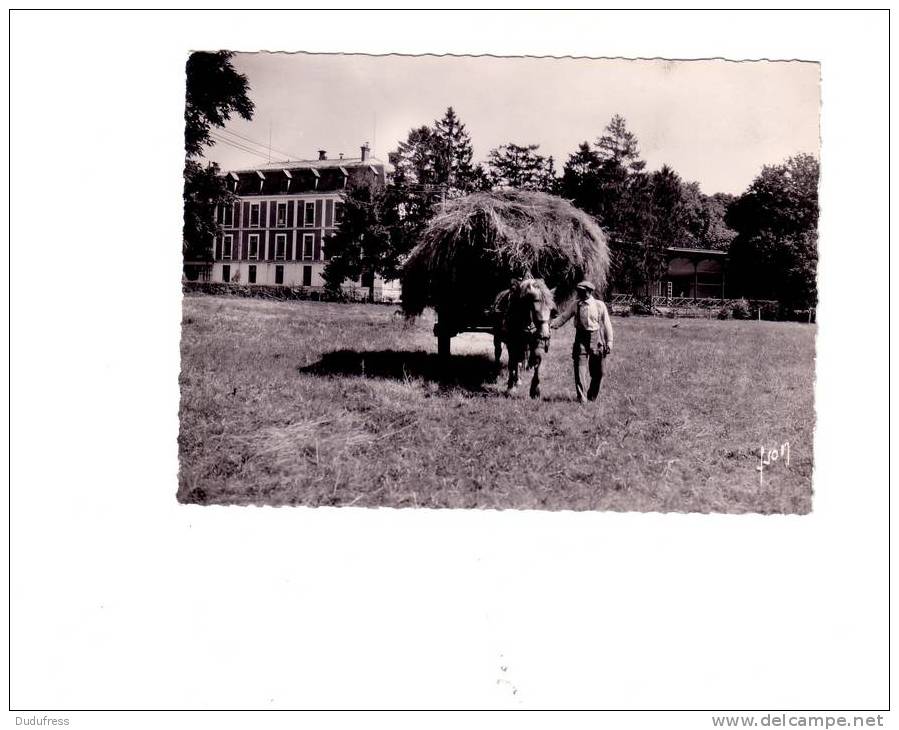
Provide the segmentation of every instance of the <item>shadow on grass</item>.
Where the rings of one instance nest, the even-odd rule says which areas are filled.
[[[361,376],[402,381],[419,378],[444,385],[461,387],[473,391],[483,391],[485,385],[495,382],[496,372],[493,359],[482,355],[451,355],[448,368],[444,366],[437,354],[420,351],[396,351],[390,350],[370,351],[338,350],[323,354],[319,361],[310,365],[298,368],[298,372],[322,376]]]

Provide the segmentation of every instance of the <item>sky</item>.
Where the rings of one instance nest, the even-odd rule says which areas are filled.
[[[332,156],[358,157],[361,144],[369,142],[373,155],[384,160],[412,128],[433,123],[452,105],[470,133],[476,162],[485,160],[491,149],[505,143],[540,144],[540,154],[554,156],[558,172],[582,141],[595,142],[614,114],[621,114],[637,137],[648,171],[669,164],[686,180],[698,182],[705,193],[742,193],[766,164],[777,164],[796,153],[820,154],[820,66],[809,62],[759,62],[467,57],[325,54],[239,53],[232,59],[236,69],[247,76],[256,110],[252,122],[232,117],[221,136],[261,153],[261,157],[220,142],[206,154],[226,169],[244,168],[267,161],[269,143],[273,159],[315,159],[320,148]]]

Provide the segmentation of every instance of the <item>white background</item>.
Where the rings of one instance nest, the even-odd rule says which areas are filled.
[[[12,716],[61,715],[80,709],[529,708],[876,711],[887,708],[888,530],[888,265],[888,17],[886,13],[377,13],[13,13],[11,24],[11,506]],[[204,508],[176,504],[179,346],[183,69],[188,50],[220,48],[290,50],[807,59],[823,62],[821,240],[814,514],[805,517],[332,509]],[[573,727],[708,727],[706,714],[569,716]],[[169,726],[294,726],[310,717],[190,714],[166,715]],[[405,718],[389,726],[456,726],[479,718]],[[75,715],[76,727],[121,727],[122,717]],[[128,727],[158,727],[161,717],[144,715],[125,718]],[[317,727],[341,722],[331,717],[314,719]]]

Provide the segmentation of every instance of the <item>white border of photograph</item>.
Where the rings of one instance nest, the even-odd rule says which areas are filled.
[[[887,417],[888,16],[884,13],[737,12],[341,12],[16,13],[11,18],[11,591],[11,705],[19,716],[70,716],[77,709],[524,708],[875,711],[887,707]],[[178,428],[184,64],[190,49],[322,51],[814,60],[822,61],[822,161],[814,502],[811,516],[761,516],[214,507],[183,506],[175,502]],[[246,727],[244,715],[170,715],[164,722],[179,727]],[[667,714],[643,721],[675,728],[701,726],[697,714]],[[296,726],[292,716],[271,714],[252,719],[266,727]],[[47,207],[45,185],[56,174],[69,186]],[[637,714],[621,714],[608,727],[641,727]],[[115,727],[115,716],[86,713],[93,727]],[[134,715],[128,727],[156,727],[160,718]],[[65,228],[41,232],[50,212]],[[606,723],[574,716],[570,726]]]

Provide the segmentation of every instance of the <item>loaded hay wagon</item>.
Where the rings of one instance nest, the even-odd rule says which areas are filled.
[[[606,236],[591,217],[561,198],[543,193],[514,190],[474,193],[448,202],[444,211],[434,217],[404,264],[402,274],[402,308],[408,317],[420,315],[426,307],[432,307],[438,315],[434,330],[441,356],[449,356],[451,338],[462,332],[492,332],[492,307],[498,294],[509,287],[511,279],[531,276],[543,279],[553,291],[559,310],[573,305],[576,284],[583,279],[592,280],[600,294],[604,290],[609,266],[609,255]]]

